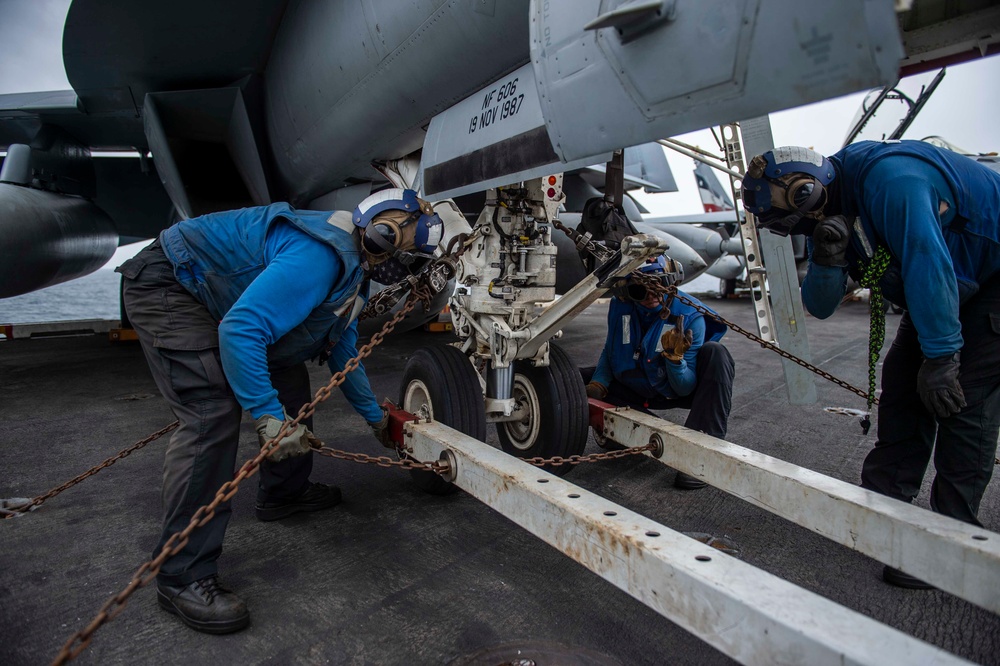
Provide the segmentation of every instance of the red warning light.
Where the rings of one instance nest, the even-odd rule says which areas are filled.
[[[549,185],[552,186],[556,185],[557,180],[556,176],[552,175],[550,175],[547,180]]]
[[[549,188],[547,191],[547,196],[550,198],[555,198],[556,194],[556,190],[553,188]]]

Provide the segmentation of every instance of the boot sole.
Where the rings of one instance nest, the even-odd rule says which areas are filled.
[[[290,504],[278,507],[256,508],[255,513],[258,520],[264,522],[280,520],[300,512],[313,512],[331,508],[340,503],[342,498],[341,494],[339,490],[336,494],[332,496],[329,501],[319,504]]]
[[[157,596],[160,607],[167,612],[177,616],[187,626],[199,632],[211,634],[225,634],[237,632],[247,627],[251,621],[249,613],[231,620],[219,621],[202,621],[191,618],[186,615],[165,595],[157,589]]]
[[[683,490],[695,490],[704,488],[708,486],[707,482],[698,479],[689,475],[679,476],[675,478],[674,485],[675,488]]]
[[[902,571],[886,566],[883,569],[883,581],[890,585],[904,589],[919,590],[930,590],[937,589],[931,585]]]

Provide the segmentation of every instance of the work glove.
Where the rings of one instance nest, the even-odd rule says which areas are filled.
[[[384,447],[391,448],[395,448],[395,444],[390,440],[389,425],[389,413],[387,408],[381,406],[382,412],[382,417],[379,421],[369,424],[375,437]]]
[[[839,215],[823,219],[817,225],[812,235],[813,245],[812,260],[816,265],[835,267],[843,267],[847,265],[845,256],[850,238],[850,228],[845,217]]]
[[[917,388],[920,398],[927,409],[939,418],[944,418],[957,413],[966,406],[966,402],[963,391],[959,382],[960,354],[957,352],[950,356],[924,360],[918,372],[917,381]]]
[[[607,396],[608,391],[606,387],[598,382],[592,381],[586,385],[586,394],[588,398],[603,399]]]
[[[689,350],[693,343],[693,334],[691,330],[684,331],[683,327],[684,315],[677,315],[675,326],[666,330],[661,337],[662,356],[672,363],[679,363],[683,358],[685,353]]]
[[[282,438],[271,452],[269,459],[274,462],[279,462],[288,458],[304,455],[311,450],[311,443],[321,447],[322,443],[315,437],[304,424],[299,424]],[[258,435],[259,444],[262,447],[279,433],[284,422],[270,415],[264,415],[256,420],[255,425]],[[284,420],[290,420],[287,413],[283,412]]]

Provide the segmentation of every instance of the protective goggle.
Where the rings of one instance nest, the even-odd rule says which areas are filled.
[[[769,181],[772,205],[769,209],[758,215],[759,225],[780,236],[788,236],[802,219],[817,211],[821,210],[826,203],[826,189],[811,176],[800,176],[787,183],[780,181]],[[782,203],[780,207],[774,205],[775,200]]]
[[[803,218],[816,216],[827,203],[827,192],[823,182],[829,182],[833,177],[832,173],[807,162],[786,162],[778,165],[768,162],[767,154],[755,156],[749,165],[741,193],[745,209],[757,216],[758,225],[782,236],[788,236]],[[823,181],[816,177],[814,171],[822,175]]]
[[[434,213],[428,214],[422,210],[412,213],[400,210],[391,210],[380,214],[367,225],[362,236],[363,247],[375,264],[391,258],[408,267],[417,259],[430,257],[441,238],[443,227],[440,218]]]

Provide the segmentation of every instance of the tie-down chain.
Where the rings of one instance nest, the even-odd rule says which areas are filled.
[[[413,311],[417,302],[422,301],[426,309],[433,295],[443,289],[453,275],[457,260],[468,246],[463,240],[459,252],[430,263],[419,275],[417,281],[408,280],[386,289],[388,297],[379,300],[382,291],[373,298],[379,302],[379,308],[370,311],[366,308],[367,316],[375,316],[392,308],[405,288],[411,295],[402,307],[341,370],[335,373],[326,385],[317,390],[312,401],[301,408],[295,418],[285,422],[279,432],[262,446],[259,452],[242,466],[232,480],[222,485],[211,502],[197,509],[187,526],[182,531],[172,534],[155,558],[141,565],[125,588],[108,599],[87,626],[73,634],[62,647],[52,664],[63,664],[77,657],[90,643],[96,631],[123,611],[130,596],[137,590],[153,582],[165,562],[183,549],[192,533],[212,519],[218,506],[235,495],[242,481],[256,474],[262,461],[276,449],[278,443],[304,419],[314,414],[317,405],[330,397],[333,388],[342,384],[348,374],[360,365],[406,315]],[[423,462],[412,459],[403,447],[397,449],[400,459],[394,460],[386,456],[375,456],[332,449],[321,444],[312,451],[327,457],[380,466],[427,471],[446,476],[450,473],[450,466],[444,461]],[[526,459],[528,463],[538,466],[574,465],[641,454],[653,448],[653,444],[643,447],[579,456]],[[33,500],[30,506],[36,506],[176,428],[176,422],[151,435],[71,481]]]
[[[820,376],[868,400],[869,408],[873,404],[878,404],[878,399],[866,392],[798,357],[765,340],[679,293],[675,285],[665,286],[653,276],[643,274],[637,271],[630,274],[632,279],[643,284],[648,290],[677,299],[716,321],[766,348]],[[583,234],[555,220],[552,225],[566,234],[575,242],[577,248],[594,256],[598,264],[606,261],[613,255],[613,251],[592,239],[591,234]],[[669,314],[669,308],[663,312]]]

